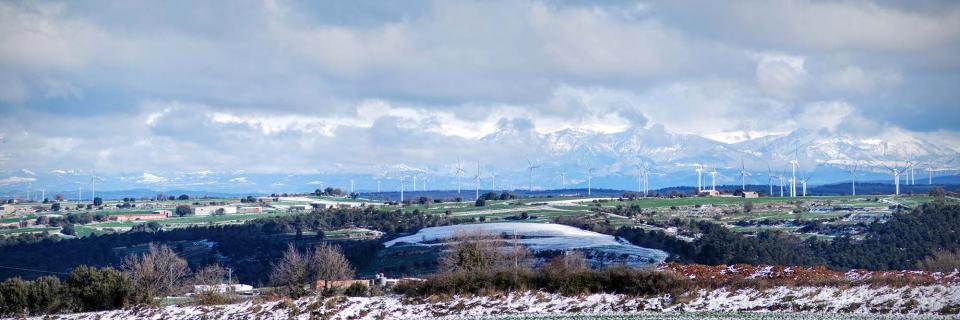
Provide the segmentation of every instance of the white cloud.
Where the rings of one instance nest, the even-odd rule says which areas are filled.
[[[141,177],[137,180],[138,183],[145,184],[160,184],[165,183],[169,180],[167,178],[153,174],[148,172],[144,172]]]
[[[798,89],[806,82],[807,72],[804,67],[805,61],[805,57],[780,54],[758,54],[759,61],[756,68],[756,76],[759,86],[772,96],[784,99],[792,99],[796,97]]]
[[[849,66],[825,75],[825,82],[834,88],[847,92],[866,94],[875,92],[879,89],[893,87],[898,85],[902,82],[902,78],[900,74],[891,70],[871,71],[867,71],[857,66]]]
[[[824,128],[834,130],[857,111],[856,109],[845,101],[827,101],[825,102],[817,102],[805,105],[795,118],[795,122],[799,128],[808,129],[815,129]]]
[[[12,177],[8,177],[0,179],[0,186],[11,185],[17,184],[28,183],[36,181],[37,179],[32,177],[28,177],[10,176]]]

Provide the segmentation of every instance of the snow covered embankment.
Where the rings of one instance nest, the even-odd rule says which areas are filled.
[[[960,285],[930,285],[926,286],[900,288],[859,286],[845,288],[777,287],[765,290],[747,289],[735,290],[723,289],[698,291],[694,294],[677,297],[662,296],[639,298],[613,294],[597,294],[573,297],[537,292],[518,293],[487,297],[483,296],[459,297],[448,299],[413,299],[395,295],[376,297],[347,298],[343,297],[324,299],[312,297],[291,301],[256,302],[252,301],[232,305],[210,306],[174,306],[55,316],[56,319],[206,319],[309,319],[318,317],[330,319],[393,319],[454,316],[544,314],[587,313],[626,313],[648,311],[767,311],[833,313],[903,313],[933,315],[945,312],[955,314],[960,308]]]

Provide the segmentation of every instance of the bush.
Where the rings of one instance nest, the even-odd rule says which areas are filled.
[[[641,296],[669,293],[675,295],[683,293],[693,286],[690,281],[672,273],[634,269],[624,266],[615,266],[602,270],[593,270],[585,268],[555,268],[547,267],[537,270],[522,268],[499,268],[491,270],[446,272],[428,276],[424,282],[400,282],[394,288],[394,292],[410,296],[449,295],[464,294],[486,294],[492,292],[509,292],[531,290],[539,290],[566,295],[573,295],[599,293],[616,293]]]
[[[344,294],[350,297],[364,297],[368,296],[368,287],[363,284],[358,282],[354,282],[349,286],[345,289]]]

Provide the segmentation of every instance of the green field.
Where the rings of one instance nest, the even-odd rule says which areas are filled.
[[[276,212],[268,212],[257,214],[234,214],[215,216],[197,216],[175,217],[159,220],[153,220],[163,225],[169,225],[173,226],[180,225],[198,225],[216,223],[237,222],[241,222],[260,218],[276,216],[302,214],[300,213]],[[107,222],[91,224],[92,227],[131,227],[137,224],[146,223],[150,221],[126,221],[120,222],[112,221]]]

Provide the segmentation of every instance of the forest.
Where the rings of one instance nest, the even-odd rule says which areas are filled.
[[[939,252],[952,252],[960,249],[960,235],[955,231],[960,229],[960,205],[934,201],[921,206],[909,212],[896,213],[887,223],[874,222],[866,227],[864,240],[855,240],[849,237],[839,237],[829,241],[810,238],[803,240],[796,236],[777,231],[763,231],[754,236],[738,234],[712,222],[677,222],[682,228],[702,235],[693,242],[685,242],[657,230],[647,231],[637,228],[621,228],[615,231],[593,226],[594,230],[614,234],[640,246],[660,249],[671,253],[670,260],[681,262],[713,265],[738,263],[806,266],[825,265],[838,271],[855,268],[873,270],[901,270],[918,268],[921,261]],[[581,224],[577,227],[592,227]]]

